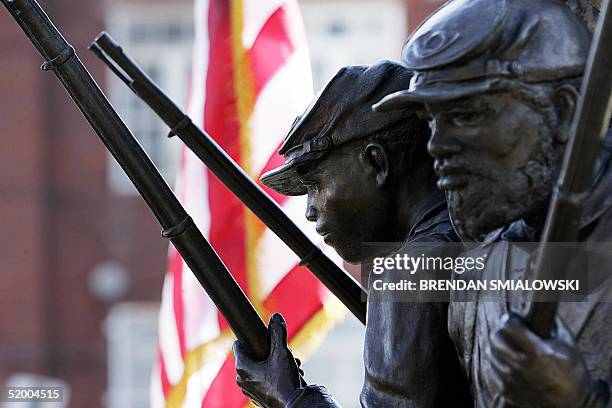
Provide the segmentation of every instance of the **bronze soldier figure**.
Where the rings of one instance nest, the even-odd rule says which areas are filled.
[[[264,184],[286,195],[308,195],[306,217],[315,224],[320,235],[346,260],[352,263],[364,263],[377,256],[387,255],[389,250],[362,247],[362,243],[373,242],[411,242],[422,240],[442,243],[457,240],[449,221],[443,193],[436,189],[432,161],[425,150],[429,132],[427,123],[416,115],[416,104],[407,109],[386,114],[373,113],[370,106],[386,94],[402,89],[410,82],[411,74],[397,63],[383,62],[370,67],[348,67],[341,70],[330,82],[306,113],[297,119],[280,151],[287,164],[261,177]],[[365,382],[361,396],[361,405],[368,407],[411,407],[472,406],[472,401],[466,381],[461,372],[454,348],[447,331],[447,303],[402,303],[390,301],[368,302],[365,357]],[[247,354],[238,341],[234,346],[239,385],[247,396],[264,407],[338,407],[337,403],[322,386],[304,384],[296,362],[287,346],[285,322],[276,314],[270,321],[272,344],[269,358],[261,363]]]
[[[452,221],[463,239],[484,242],[481,249],[488,257],[485,273],[497,279],[526,278],[529,254],[515,249],[508,243],[537,240],[542,228],[553,183],[557,176],[579,94],[579,86],[589,49],[590,34],[585,25],[562,3],[554,0],[455,0],[433,14],[408,41],[403,54],[404,65],[416,71],[409,89],[390,96],[375,107],[379,110],[401,107],[403,103],[425,102],[433,131],[428,148],[434,157],[439,186],[446,191]],[[449,328],[471,385],[477,407],[493,407],[509,404],[518,407],[603,407],[610,403],[610,387],[612,372],[612,318],[610,303],[597,301],[611,299],[610,263],[598,266],[600,279],[585,302],[560,304],[556,332],[550,339],[540,338],[528,329],[521,319],[511,313],[524,307],[526,294],[502,292],[498,298],[484,300],[481,292],[467,302],[452,302],[449,313]],[[591,194],[583,214],[580,233],[583,241],[606,242],[612,239],[612,172],[610,168],[611,141],[609,137],[598,163]],[[455,292],[455,300],[467,300]]]

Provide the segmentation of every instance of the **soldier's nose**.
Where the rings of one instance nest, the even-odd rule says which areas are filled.
[[[306,219],[311,222],[315,222],[317,221],[318,215],[317,211],[315,207],[311,205],[307,205],[305,215]]]
[[[443,157],[459,153],[462,149],[461,143],[456,139],[452,137],[444,136],[440,131],[434,130],[432,134],[428,143],[428,150],[431,155],[436,158]]]

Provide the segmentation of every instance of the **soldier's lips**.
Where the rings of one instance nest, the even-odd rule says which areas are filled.
[[[326,234],[322,234],[323,240],[326,244],[330,245],[331,239],[331,233],[324,233]]]
[[[453,190],[458,190],[464,187],[468,184],[469,180],[469,173],[449,173],[438,178],[437,184],[438,188],[448,191]]]
[[[324,242],[328,244],[330,239],[331,233],[323,230],[317,230],[317,233],[322,237]]]
[[[460,164],[453,160],[449,159],[435,159],[434,168],[438,176],[437,187],[443,190],[457,190],[466,186],[469,180],[470,172]]]

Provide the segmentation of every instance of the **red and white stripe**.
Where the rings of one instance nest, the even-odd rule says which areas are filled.
[[[195,41],[192,89],[188,111],[193,120],[204,129],[256,180],[264,172],[281,164],[283,160],[276,152],[293,120],[306,106],[312,97],[312,84],[306,40],[297,0],[195,0]],[[245,210],[244,206],[202,165],[197,157],[186,149],[182,152],[180,172],[176,187],[177,194],[198,225],[265,319],[273,312],[282,312],[288,322],[290,344],[299,352],[306,332],[315,329],[322,333],[342,312],[334,314],[337,304],[317,280],[299,264],[297,257],[270,231]],[[159,323],[159,351],[151,387],[151,407],[241,407],[249,403],[235,385],[235,368],[229,349],[232,339],[227,325],[175,249],[171,246],[163,291]],[[296,222],[305,226],[304,199],[285,197],[267,190]],[[304,231],[317,241],[310,226]]]

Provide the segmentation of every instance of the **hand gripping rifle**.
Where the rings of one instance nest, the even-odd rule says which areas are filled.
[[[576,240],[584,202],[588,197],[592,181],[594,165],[608,128],[612,106],[612,12],[609,0],[605,0],[595,32],[587,65],[579,102],[572,126],[569,141],[557,185],[553,193],[539,250],[534,265],[536,279],[546,280],[557,278],[566,270],[567,260],[564,254],[554,250],[549,243],[572,242]],[[529,326],[541,337],[549,337],[553,328],[558,302],[551,298],[551,294],[535,291],[525,318]]]
[[[300,264],[307,266],[310,270],[361,322],[365,324],[366,310],[365,300],[367,293],[352,277],[339,267],[324,254],[308,238],[289,218],[275,202],[267,195],[211,137],[195,125],[191,120],[124,51],[107,33],[102,32],[89,47],[108,67],[171,128],[169,136],[177,135],[224,184],[269,228],[301,259]]]
[[[162,226],[162,235],[170,240],[225,318],[236,336],[255,357],[265,359],[269,352],[268,332],[263,322],[230,273],[190,218],[144,151],[114,110],[75,53],[35,0],[0,0],[21,27],[45,61],[42,66],[43,71],[53,71],[98,135],[136,187]]]

